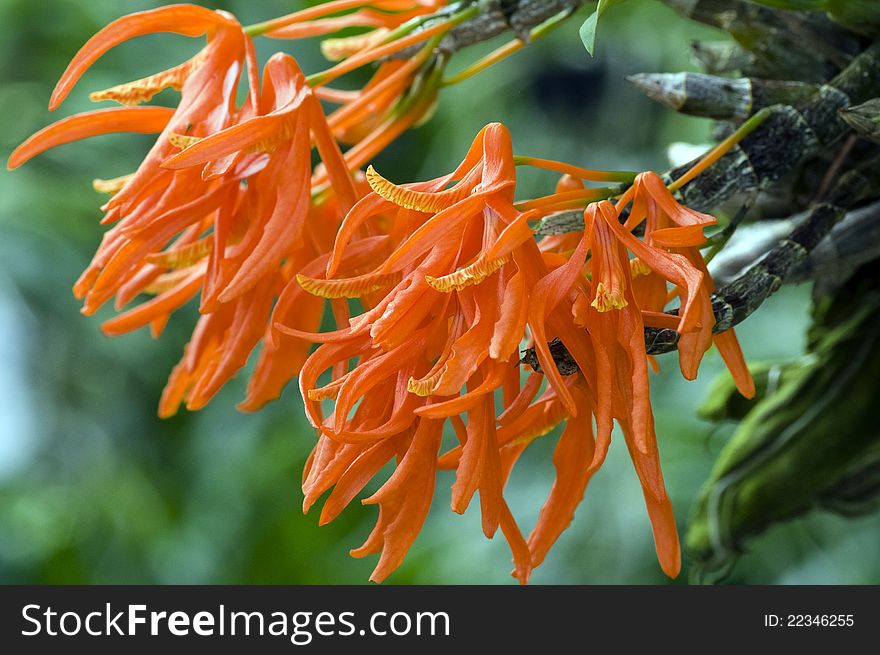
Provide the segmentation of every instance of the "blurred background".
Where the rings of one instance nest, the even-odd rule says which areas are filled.
[[[0,583],[365,583],[376,558],[351,559],[347,550],[360,545],[374,524],[376,508],[353,504],[332,525],[317,527],[317,512],[301,514],[300,470],[316,438],[303,416],[296,388],[256,414],[240,414],[233,405],[244,396],[243,375],[224,389],[205,410],[160,422],[155,410],[165,380],[196,320],[194,306],[177,312],[160,342],[143,331],[110,340],[97,329],[110,312],[83,318],[69,290],[100,240],[99,196],[90,189],[93,177],[110,178],[132,171],[150,145],[146,136],[114,135],[53,149],[13,173],[0,172]],[[444,91],[434,120],[404,136],[376,160],[376,167],[392,180],[426,179],[452,169],[482,125],[500,119],[510,127],[517,153],[563,160],[593,168],[635,170],[668,168],[667,147],[674,142],[701,144],[709,141],[709,122],[677,116],[646,100],[624,81],[624,75],[640,72],[695,70],[687,55],[689,39],[725,36],[684,20],[657,1],[644,0],[610,11],[600,25],[596,58],[587,57],[576,32],[584,16],[478,77]],[[143,0],[0,0],[0,117],[0,153],[4,159],[27,136],[55,119],[46,109],[50,91],[72,55],[94,32],[119,15],[160,5]],[[668,583],[657,565],[640,490],[623,444],[616,442],[603,469],[594,477],[573,523],[532,578],[534,583]],[[753,539],[726,581],[743,584],[880,582],[879,517],[848,519],[817,510]],[[651,382],[664,470],[681,529],[717,454],[732,431],[697,420],[696,409],[722,364],[713,350],[695,383],[681,380],[674,356],[660,358],[664,371]],[[477,507],[460,517],[448,509],[451,475],[441,471],[431,516],[405,561],[388,583],[512,583],[507,543],[482,537]],[[185,60],[201,43],[172,35],[144,37],[110,51],[84,78],[59,113],[65,116],[88,108],[87,92],[143,76]],[[754,361],[777,361],[802,355],[808,321],[809,288],[785,288],[738,330],[747,357]],[[507,487],[508,501],[525,532],[533,524],[551,483],[554,433],[530,447]],[[299,0],[203,2],[232,12],[245,24],[299,9]],[[263,40],[258,44],[263,61],[275,48],[294,53],[307,73],[325,68],[315,45]],[[555,177],[534,172],[525,174],[517,192],[523,197],[549,193]],[[499,43],[490,43],[460,54],[451,62],[453,71]],[[158,101],[173,102],[173,92],[163,92]],[[679,584],[688,581],[687,557]]]

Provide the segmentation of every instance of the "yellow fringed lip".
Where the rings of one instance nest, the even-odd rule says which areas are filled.
[[[607,312],[616,309],[623,309],[629,304],[624,297],[622,290],[613,288],[608,288],[603,282],[599,282],[596,289],[596,296],[591,304],[598,312]]]
[[[450,274],[439,277],[425,276],[425,280],[428,285],[439,292],[448,293],[454,290],[459,291],[472,284],[477,284],[496,272],[499,268],[510,260],[510,254],[498,258],[486,259],[481,257],[471,264]]]
[[[371,164],[366,171],[366,178],[373,191],[383,198],[403,208],[428,213],[434,214],[467,197],[471,191],[468,185],[460,184],[448,190],[434,193],[416,191],[392,183],[377,172]]]
[[[389,273],[370,273],[350,278],[320,279],[301,274],[297,274],[296,278],[301,287],[310,294],[325,298],[358,298],[398,282],[401,278],[401,272],[393,272]]]
[[[191,72],[204,61],[205,57],[204,51],[184,63],[172,68],[150,76],[91,93],[88,98],[94,102],[109,100],[125,106],[134,106],[150,101],[156,94],[169,87],[179,92]]]

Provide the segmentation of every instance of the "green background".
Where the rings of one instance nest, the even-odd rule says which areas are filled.
[[[94,177],[110,178],[133,170],[150,145],[147,137],[115,135],[57,148],[14,172],[0,172],[0,583],[364,583],[376,559],[353,560],[346,552],[362,542],[375,522],[376,508],[354,504],[330,526],[317,527],[317,514],[301,514],[300,470],[314,441],[295,388],[256,414],[240,414],[233,405],[243,397],[243,375],[231,382],[205,410],[160,422],[155,413],[160,391],[196,319],[194,306],[177,312],[160,342],[143,331],[113,339],[102,337],[97,327],[111,312],[83,318],[69,289],[100,240],[99,197],[89,185]],[[392,180],[425,179],[450,170],[482,125],[499,119],[511,128],[516,152],[606,169],[666,169],[666,147],[673,142],[706,143],[708,122],[676,116],[640,96],[622,78],[630,73],[695,69],[686,55],[690,38],[723,39],[723,35],[685,21],[656,1],[644,0],[610,10],[600,25],[596,59],[589,59],[577,38],[578,19],[487,72],[444,92],[434,120],[405,136],[376,160],[376,167]],[[201,43],[168,34],[145,37],[115,48],[92,68],[54,117],[45,108],[54,82],[83,41],[120,14],[159,6],[153,2],[0,0],[0,153],[4,158],[27,136],[56,118],[89,108],[87,92],[137,78],[183,61]],[[534,583],[667,583],[657,564],[640,490],[623,446],[616,441],[604,469],[593,479],[572,525],[532,577]],[[880,583],[879,518],[849,520],[816,511],[753,540],[728,581],[746,583]],[[699,422],[694,412],[721,364],[713,351],[696,382],[686,383],[678,374],[674,357],[662,357],[663,373],[653,380],[653,396],[664,469],[681,528],[713,461],[732,429]],[[441,471],[431,516],[405,561],[388,583],[513,583],[506,543],[483,538],[476,506],[462,518],[448,509],[451,474]],[[738,331],[748,358],[756,360],[790,358],[803,353],[810,290],[803,286],[779,293]],[[532,526],[552,480],[553,433],[529,449],[507,487],[507,499],[525,532]],[[209,2],[232,12],[247,24],[299,9],[299,2]],[[315,44],[262,40],[257,44],[263,61],[275,48],[294,53],[308,73],[324,68]],[[519,184],[519,197],[549,193],[554,176],[527,171]],[[450,65],[455,71],[498,42],[459,53]],[[174,92],[163,92],[158,101],[174,102]],[[679,583],[687,581],[687,556]]]

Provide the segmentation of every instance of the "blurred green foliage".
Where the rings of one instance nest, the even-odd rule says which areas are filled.
[[[54,149],[19,170],[0,174],[0,583],[364,583],[375,562],[347,556],[369,534],[377,509],[354,504],[333,524],[318,528],[317,514],[302,516],[299,483],[302,466],[314,441],[295,388],[257,414],[240,414],[233,406],[244,395],[241,378],[228,386],[205,410],[160,422],[154,412],[165,377],[179,356],[196,316],[193,306],[177,313],[160,342],[140,333],[107,340],[97,328],[110,311],[88,318],[80,316],[69,289],[100,240],[99,198],[89,187],[93,177],[109,178],[132,171],[150,144],[147,138],[120,134]],[[691,69],[686,44],[692,38],[721,38],[721,34],[685,22],[656,1],[628,4],[605,15],[595,59],[586,56],[576,30],[585,15],[481,76],[444,91],[436,117],[425,126],[407,134],[377,159],[376,167],[394,181],[432,177],[452,168],[483,124],[499,119],[510,127],[517,152],[608,169],[666,169],[665,146],[674,141],[701,143],[708,139],[708,123],[671,114],[650,103],[622,80],[629,73]],[[118,15],[159,5],[148,1],[0,0],[0,116],[0,152],[4,158],[21,140],[54,119],[45,109],[51,88],[73,54],[88,37]],[[536,583],[662,583],[639,488],[624,447],[618,442],[591,485],[573,524],[532,579]],[[737,565],[730,579],[740,583],[880,582],[877,517],[854,520],[818,513],[766,533]],[[713,352],[695,384],[680,380],[673,357],[661,359],[665,371],[652,382],[665,473],[681,526],[730,429],[716,429],[696,417],[695,408],[722,364]],[[484,540],[475,508],[461,518],[448,510],[451,475],[442,473],[429,522],[391,583],[509,583],[509,554],[503,539]],[[179,36],[145,37],[112,50],[85,77],[58,114],[67,115],[88,107],[87,92],[139,77],[183,60],[199,46]],[[776,297],[739,330],[748,358],[779,361],[802,354],[808,311],[808,289],[790,289]],[[507,493],[511,507],[527,532],[551,484],[554,433],[533,445],[512,477]],[[205,3],[231,11],[247,24],[299,8],[296,1]],[[323,67],[316,44],[264,41],[258,47],[263,60],[278,47],[295,54],[308,73]],[[547,173],[525,172],[517,192],[522,196],[546,193],[556,181]],[[478,46],[452,60],[455,69],[498,44]],[[173,94],[165,91],[157,100],[173,103]]]

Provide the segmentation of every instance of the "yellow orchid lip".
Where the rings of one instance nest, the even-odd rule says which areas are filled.
[[[591,304],[598,312],[607,312],[616,309],[624,309],[628,304],[621,289],[606,287],[605,282],[598,282],[596,290],[595,297]]]
[[[206,60],[206,51],[202,50],[194,57],[180,65],[153,75],[106,89],[90,93],[89,99],[94,102],[110,100],[126,106],[133,106],[147,102],[164,89],[169,88],[180,91],[189,75]]]
[[[386,287],[396,284],[401,278],[401,272],[393,272],[389,273],[371,273],[351,278],[320,279],[301,274],[296,274],[296,280],[304,290],[313,295],[329,299],[336,298],[358,298]]]
[[[407,188],[394,184],[381,175],[370,165],[366,171],[366,178],[373,191],[383,198],[401,207],[426,213],[436,213],[467,197],[471,193],[471,188],[465,180],[449,190],[437,192],[425,192]]]
[[[468,266],[447,275],[439,277],[425,276],[426,281],[430,287],[443,293],[448,293],[454,290],[459,291],[472,284],[477,284],[496,272],[502,266],[510,261],[510,254],[498,258],[487,259],[482,257]]]

